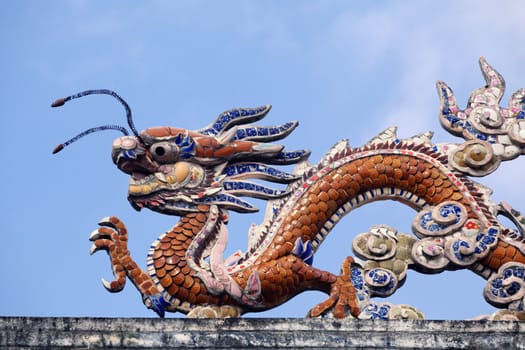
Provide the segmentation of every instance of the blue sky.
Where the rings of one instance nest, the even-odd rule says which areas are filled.
[[[517,1],[449,1],[216,1],[6,1],[0,14],[1,73],[0,116],[3,198],[0,204],[1,218],[0,268],[3,281],[0,291],[0,315],[144,317],[157,317],[144,307],[131,282],[119,295],[107,293],[99,278],[112,279],[108,258],[102,251],[90,257],[88,236],[103,216],[117,215],[127,224],[130,235],[129,247],[136,261],[145,268],[145,259],[150,242],[177,222],[177,218],[145,211],[135,212],[127,202],[127,176],[114,167],[110,159],[111,142],[120,134],[109,131],[91,135],[53,156],[52,148],[87,128],[105,124],[126,124],[120,104],[106,96],[93,96],[72,102],[58,110],[48,107],[54,100],[85,89],[106,88],[115,90],[130,103],[138,130],[163,125],[199,130],[226,109],[273,104],[273,108],[262,124],[269,125],[299,119],[300,127],[283,142],[288,149],[311,148],[314,163],[337,141],[346,137],[354,147],[362,144],[390,125],[397,125],[401,138],[429,130],[435,130],[434,143],[460,141],[440,130],[435,82],[442,79],[452,87],[462,107],[473,90],[484,85],[477,63],[482,54],[507,80],[507,89],[502,106],[507,106],[509,95],[525,85],[525,46],[524,3]],[[389,301],[414,305],[432,319],[462,319],[493,312],[482,297],[483,279],[467,271],[428,276],[410,272],[405,285]],[[351,239],[375,224],[386,223],[408,233],[414,212],[398,203],[383,202],[363,207],[347,215],[317,252],[313,265],[336,273],[343,258],[351,253]],[[505,200],[517,209],[525,210],[522,187],[523,158],[502,165],[496,173],[478,180],[493,188],[496,201]],[[325,296],[311,291],[274,310],[249,317],[301,317]],[[260,221],[261,215],[232,214],[229,250],[245,249],[248,224]]]

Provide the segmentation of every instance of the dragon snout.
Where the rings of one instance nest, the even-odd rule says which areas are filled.
[[[147,154],[146,149],[137,137],[131,136],[125,136],[117,139],[113,142],[112,149],[112,159],[119,169],[126,173],[131,174],[135,172],[148,174],[156,172],[159,165],[149,158]]]
[[[131,136],[125,136],[117,138],[113,141],[112,148],[112,158],[114,163],[118,165],[118,161],[122,158],[127,159],[135,159],[139,151],[144,149],[140,144],[139,140],[135,137]]]

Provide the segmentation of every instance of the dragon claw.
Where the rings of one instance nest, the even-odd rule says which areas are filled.
[[[104,226],[113,226],[111,221],[111,217],[108,216],[103,218],[98,222],[99,225]]]
[[[350,270],[351,266],[354,261],[352,257],[347,257],[344,261],[341,267],[341,275],[337,277],[336,281],[332,284],[330,294],[328,298],[310,310],[308,314],[311,317],[318,317],[326,314],[331,311],[332,311],[334,318],[357,317],[361,312],[361,311],[356,302],[356,291],[350,276]]]
[[[115,230],[119,234],[121,234],[126,231],[125,227],[121,220],[116,217],[112,216],[108,216],[101,219],[98,223],[99,226],[103,226],[98,230],[103,230],[103,229],[108,227]]]
[[[111,284],[111,283],[106,280],[103,278],[102,277],[101,281],[103,285],[108,291],[112,291]]]
[[[91,241],[95,241],[98,239],[105,238],[109,238],[111,235],[109,233],[101,231],[100,229],[96,229],[90,234],[89,239]]]
[[[120,292],[124,287],[126,283],[122,283],[122,281],[115,280],[115,281],[110,282],[102,278],[101,281],[105,289],[112,293]]]
[[[91,255],[92,255],[97,252],[97,251],[101,249],[94,243],[93,243],[90,248],[89,253]]]

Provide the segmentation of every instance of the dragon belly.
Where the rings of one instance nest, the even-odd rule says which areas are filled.
[[[205,284],[195,275],[195,271],[190,268],[186,258],[186,253],[193,239],[202,229],[209,214],[205,211],[197,213],[191,213],[181,218],[180,222],[169,231],[161,236],[153,243],[148,255],[148,272],[157,286],[164,291],[164,298],[170,305],[171,309],[184,312],[188,312],[192,309],[193,305],[202,304],[218,304],[222,302],[220,298],[207,292]]]

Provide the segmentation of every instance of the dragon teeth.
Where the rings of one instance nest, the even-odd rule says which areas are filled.
[[[155,173],[155,177],[160,181],[166,183],[168,183],[168,179],[166,177],[163,173]]]

